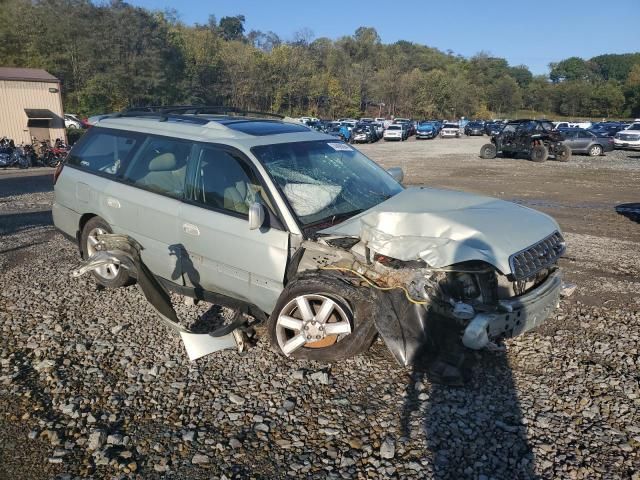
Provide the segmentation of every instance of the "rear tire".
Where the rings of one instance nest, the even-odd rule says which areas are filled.
[[[484,159],[492,159],[496,158],[497,154],[497,149],[495,145],[491,143],[482,146],[480,152],[480,157]]]
[[[596,144],[592,146],[591,146],[588,152],[588,155],[591,156],[598,156],[602,155],[603,151],[603,149],[601,145]]]
[[[531,149],[530,156],[530,160],[536,162],[543,162],[547,160],[548,156],[548,150],[546,146],[542,145],[536,145]]]
[[[345,359],[356,355],[368,349],[375,338],[377,332],[373,318],[376,313],[377,296],[375,292],[369,288],[355,287],[335,274],[316,272],[304,272],[288,284],[283,291],[267,323],[267,329],[271,346],[277,353],[294,358],[329,362]],[[300,340],[304,343],[286,354],[284,349],[293,348],[289,342],[302,335],[315,334],[313,321],[320,315],[325,302],[332,308],[330,316],[321,325],[341,325],[348,321],[350,325],[350,333],[343,333],[332,335],[327,334],[318,341],[314,335],[311,341]],[[299,305],[310,305],[310,314],[314,316],[305,322],[305,317]],[[310,328],[305,330],[304,325]]]
[[[95,251],[94,246],[96,242],[96,234],[113,233],[109,224],[101,218],[96,216],[87,221],[82,231],[81,238],[81,249],[83,259],[88,259]],[[98,283],[107,288],[116,288],[124,286],[133,282],[127,273],[125,269],[117,266],[105,266],[91,272]]]

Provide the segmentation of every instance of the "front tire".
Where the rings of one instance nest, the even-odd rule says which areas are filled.
[[[82,256],[85,260],[95,253],[95,246],[98,241],[96,236],[102,234],[114,233],[109,224],[101,218],[96,216],[87,221],[82,231],[81,238],[81,246]],[[125,269],[115,265],[107,265],[92,271],[93,276],[99,284],[107,288],[117,288],[129,284],[132,280],[127,273]]]
[[[572,152],[569,146],[567,145],[562,144],[557,147],[555,154],[555,158],[557,161],[564,162],[568,162],[572,155]]]
[[[371,289],[354,286],[337,275],[317,272],[309,272],[302,274],[288,284],[283,291],[268,321],[267,328],[272,348],[281,355],[294,358],[329,362],[341,360],[354,356],[368,349],[375,338],[376,330],[373,318],[376,313],[376,295]]]
[[[497,150],[496,145],[492,144],[493,143],[489,143],[482,146],[480,152],[480,157],[484,159],[492,159],[496,158],[497,154]]]

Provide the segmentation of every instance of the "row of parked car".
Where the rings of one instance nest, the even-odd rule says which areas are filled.
[[[372,143],[382,139],[386,141],[404,141],[413,136],[417,139],[432,139],[438,136],[445,138],[462,136],[463,130],[459,122],[452,122],[445,120],[427,120],[417,121],[407,118],[396,118],[392,120],[381,118],[341,119],[334,121],[328,121],[310,117],[301,117],[300,122],[315,130],[335,136],[351,143]]]

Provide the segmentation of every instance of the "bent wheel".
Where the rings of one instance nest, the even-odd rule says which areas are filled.
[[[81,247],[83,259],[87,259],[96,252],[96,247],[98,240],[97,235],[113,233],[111,227],[106,221],[99,217],[92,217],[85,225],[82,231],[81,238]],[[92,272],[98,283],[103,286],[109,288],[117,288],[126,285],[132,281],[127,272],[122,268],[117,265],[113,264],[99,267]]]

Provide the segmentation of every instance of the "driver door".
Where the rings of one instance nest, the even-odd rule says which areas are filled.
[[[218,293],[256,305],[266,312],[271,312],[282,290],[289,249],[289,234],[276,217],[264,185],[250,161],[236,150],[226,147],[207,144],[199,146],[193,158],[187,188],[189,200],[181,209],[180,228],[183,277],[187,285],[194,288]],[[248,214],[249,206],[256,202],[261,203],[267,212],[264,227],[254,230],[249,229]]]

